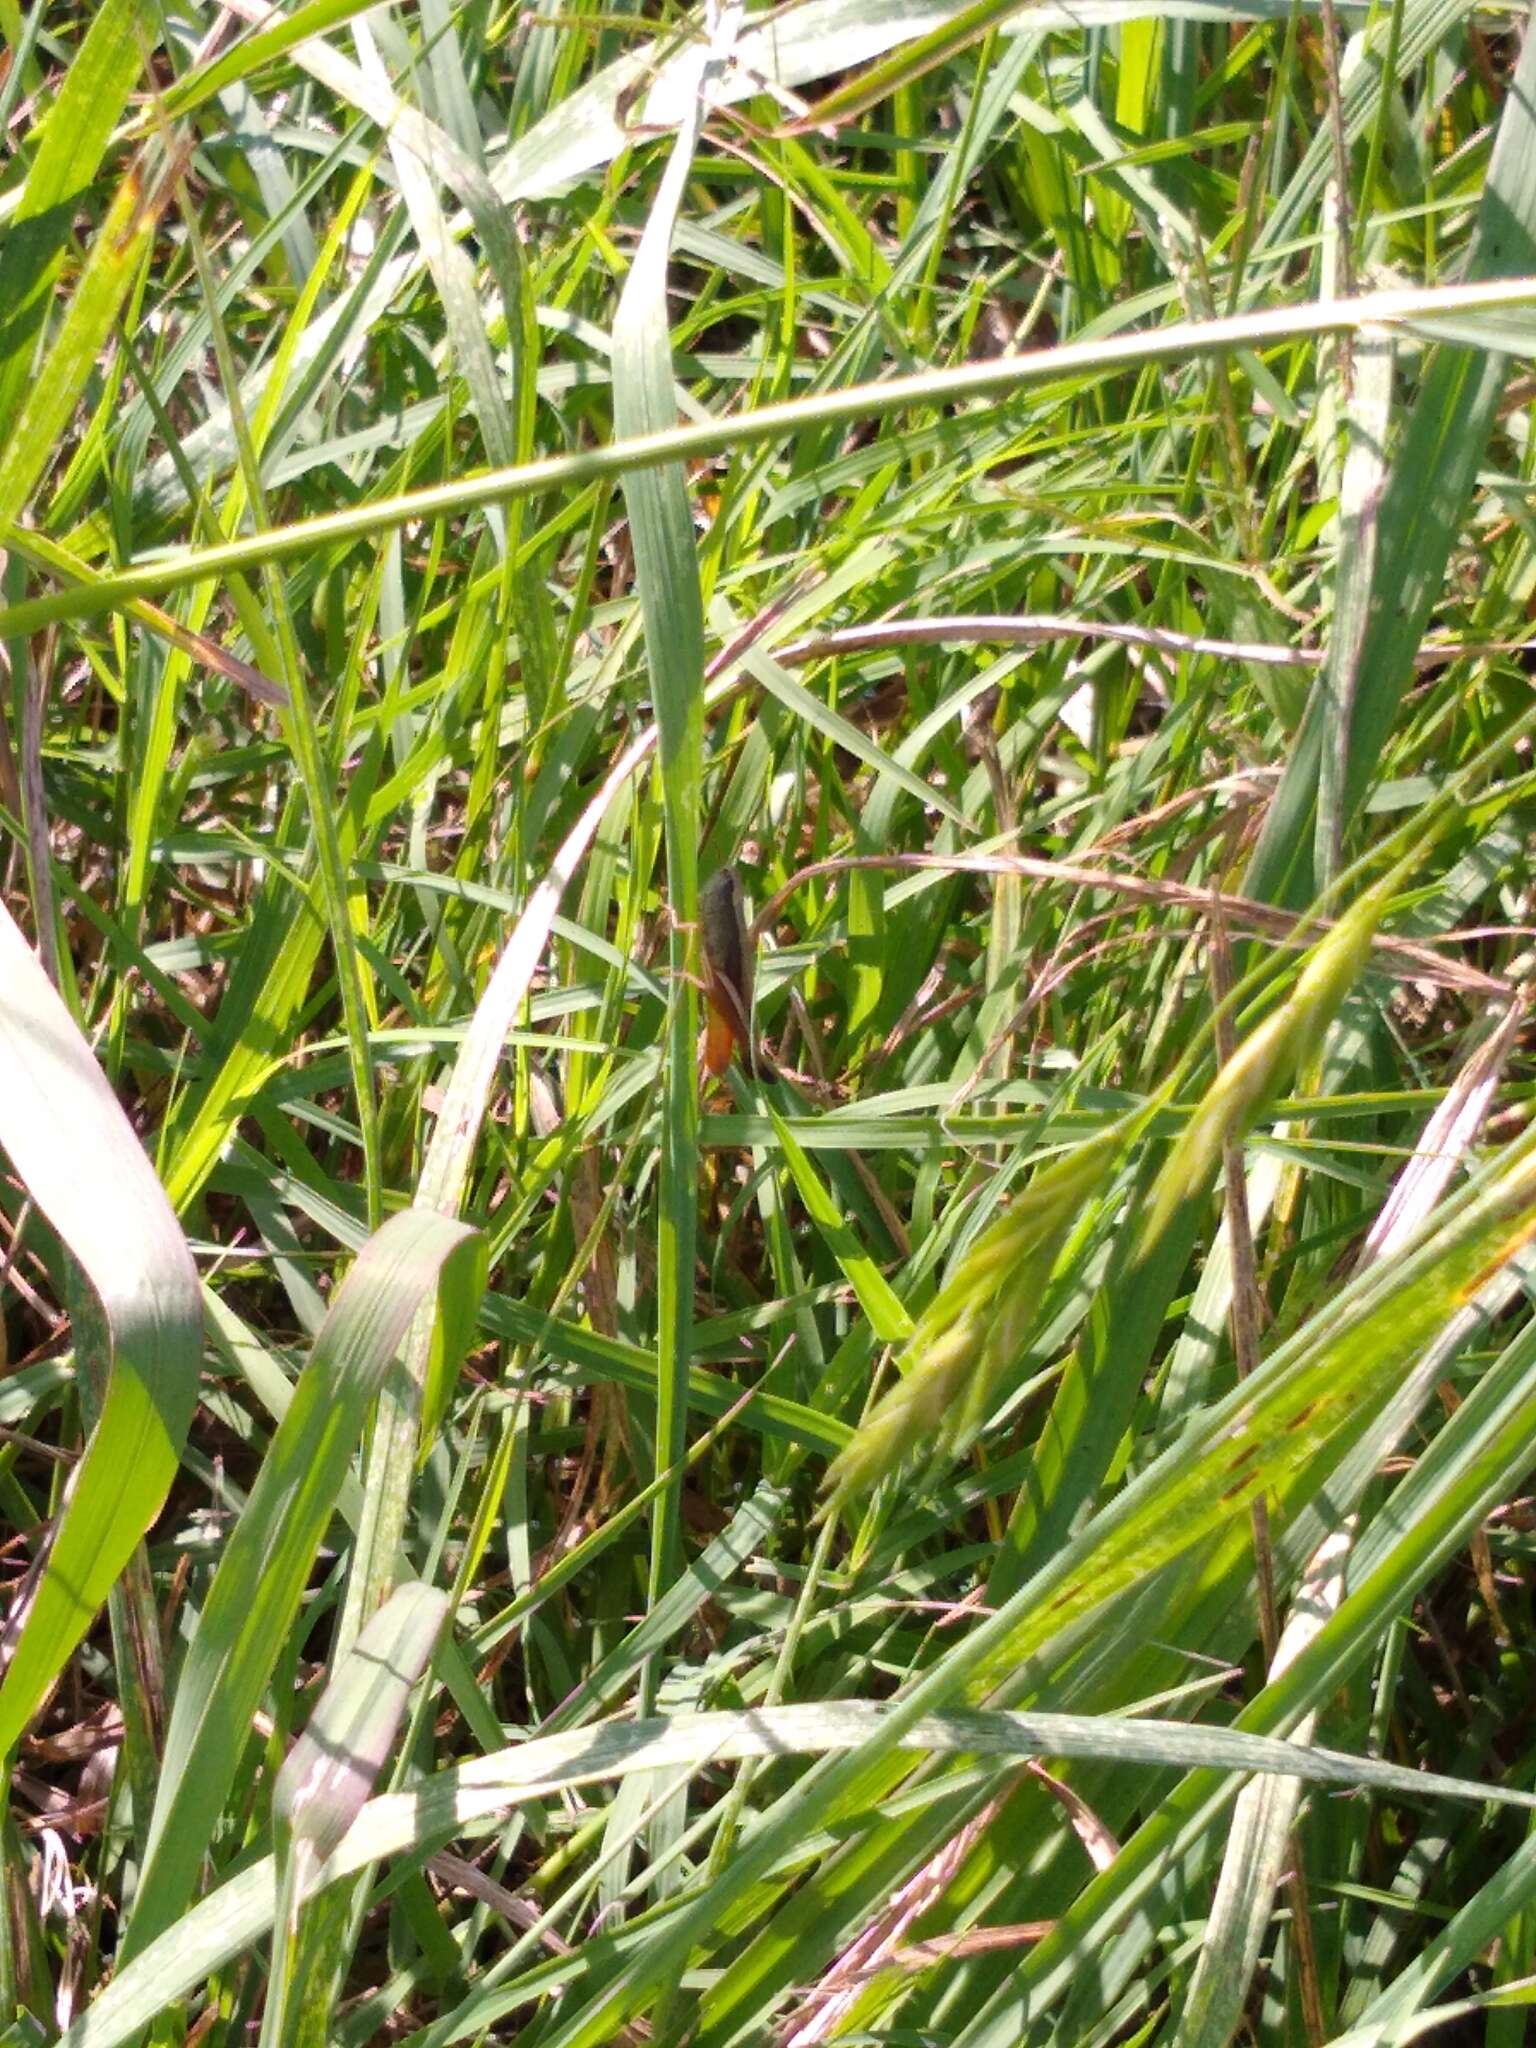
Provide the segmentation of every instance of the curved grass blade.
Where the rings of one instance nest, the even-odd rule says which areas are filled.
[[[311,1355],[216,1572],[178,1685],[136,1907],[124,1935],[123,1954],[130,1957],[176,1920],[195,1884],[197,1872],[250,1731],[251,1719],[290,1630],[372,1401],[423,1299],[439,1285],[447,1298],[466,1288],[477,1297],[483,1277],[477,1256],[448,1267],[453,1254],[477,1253],[481,1242],[468,1225],[413,1209],[392,1218],[367,1242],[328,1310]]]
[[[141,39],[152,31],[153,10],[141,0],[102,0],[64,76],[48,115],[18,203],[0,247],[0,429],[9,444],[14,414],[31,375],[37,338],[48,311],[49,299],[62,269],[76,212],[97,171],[144,60]],[[52,437],[37,445],[45,458],[53,451]]]
[[[762,405],[740,415],[648,431],[643,435],[372,500],[214,546],[171,550],[100,578],[100,582],[0,608],[0,636],[17,636],[58,620],[98,616],[137,596],[160,593],[421,521],[428,522],[538,492],[720,453],[825,425],[885,416],[910,406],[941,407],[970,397],[1000,401],[1034,383],[1075,376],[1108,377],[1126,369],[1384,325],[1401,326],[1432,315],[1475,314],[1536,305],[1536,276],[1482,283],[1389,291],[1110,335],[862,383]]]
[[[448,1594],[420,1582],[407,1582],[373,1616],[327,1686],[306,1727],[279,1771],[272,1799],[279,1889],[271,1970],[262,2030],[263,2048],[276,2048],[290,2037],[289,1994],[301,1975],[305,1921],[304,1904],[321,1868],[361,1812],[395,1740],[414,1685],[426,1667],[450,1606]]]
[[[1102,1757],[1142,1767],[1176,1766],[1305,1776],[1315,1783],[1372,1788],[1405,1796],[1499,1803],[1536,1811],[1536,1793],[1415,1771],[1370,1759],[1235,1731],[1148,1719],[984,1711],[935,1714],[903,1722],[890,1703],[846,1700],[613,1723],[515,1745],[370,1802],[320,1874],[329,1885],[380,1859],[434,1846],[453,1833],[496,1821],[520,1803],[636,1773],[702,1769],[711,1763],[791,1756],[854,1756],[884,1736],[904,1753],[984,1756],[1008,1763],[1024,1757]],[[230,1880],[118,1973],[93,2006],[62,2035],[62,2048],[116,2048],[163,2009],[267,1932],[274,1916],[274,1861],[267,1857]]]
[[[99,1298],[112,1339],[112,1369],[98,1426],[89,1440],[0,1693],[0,1757],[12,1750],[162,1505],[173,1480],[196,1403],[202,1332],[201,1294],[193,1261],[164,1191],[88,1045],[7,911],[0,907],[0,1143],[20,1179],[80,1266]]]

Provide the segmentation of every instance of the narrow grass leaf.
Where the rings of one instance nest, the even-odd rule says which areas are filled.
[[[955,825],[964,827],[968,823],[959,809],[942,793],[868,737],[864,732],[801,685],[765,649],[751,648],[743,656],[743,664],[784,707],[810,727],[880,773],[886,775],[927,809],[932,809]]]
[[[1323,886],[1331,885],[1343,860],[1353,711],[1362,679],[1361,660],[1370,618],[1378,539],[1378,512],[1386,474],[1395,347],[1390,336],[1359,336],[1351,347],[1352,385],[1344,412],[1347,440],[1340,495],[1334,605],[1327,658],[1318,686],[1320,701],[1327,705],[1318,790],[1316,876]]]
[[[93,13],[50,107],[16,207],[0,246],[0,441],[9,447],[16,410],[32,372],[37,344],[65,258],[77,210],[95,176],[141,68],[146,39],[152,31],[153,10],[141,0],[103,0]],[[52,436],[38,445],[45,457],[53,446]]]
[[[859,1243],[851,1224],[841,1212],[783,1118],[769,1104],[769,1112],[784,1160],[810,1216],[854,1291],[877,1338],[883,1343],[903,1343],[912,1336],[912,1319],[882,1273]]]
[[[662,1121],[657,1260],[657,1361],[656,1472],[677,1466],[685,1439],[687,1362],[692,1322],[698,1167],[697,979],[698,849],[702,833],[704,610],[687,483],[682,467],[669,464],[629,475],[624,486],[657,727],[668,884],[673,924]],[[687,117],[678,132],[616,311],[612,348],[614,422],[621,436],[641,437],[670,429],[678,418],[666,293],[669,253],[704,115],[704,95],[730,49],[739,9],[732,0],[716,21],[716,43]],[[654,1607],[674,1572],[680,1541],[679,1491],[674,1486],[661,1495],[653,1523],[648,1599]]]
[[[1238,1732],[1155,1720],[988,1711],[928,1715],[902,1724],[887,1702],[838,1701],[615,1723],[518,1744],[370,1802],[323,1871],[325,1883],[350,1876],[385,1856],[400,1855],[500,1817],[519,1804],[633,1773],[701,1769],[712,1763],[793,1755],[856,1754],[887,1729],[904,1752],[979,1755],[1005,1762],[1027,1757],[1097,1756],[1147,1768],[1172,1765],[1305,1776],[1312,1782],[1474,1802],[1488,1800],[1536,1810],[1536,1794],[1410,1770],[1380,1761]],[[115,2048],[160,2011],[269,1931],[274,1911],[274,1863],[268,1857],[227,1882],[115,1976],[100,1999],[61,2036],[62,2048]]]

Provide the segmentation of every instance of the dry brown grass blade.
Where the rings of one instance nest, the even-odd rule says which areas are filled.
[[[998,645],[1043,644],[1059,640],[1100,640],[1179,657],[1198,656],[1268,666],[1316,668],[1326,659],[1326,649],[1243,641],[1059,614],[960,614],[944,617],[896,618],[807,636],[775,651],[775,660],[790,666],[838,655],[919,646],[973,644]],[[1424,642],[1414,656],[1416,668],[1435,668],[1461,658],[1478,658],[1534,651],[1536,643],[1525,639],[1484,642]]]
[[[835,856],[805,864],[767,901],[754,920],[753,933],[763,935],[806,881],[827,874],[861,869],[912,870],[989,875],[1013,874],[1062,886],[1116,894],[1128,901],[1184,909],[1202,917],[1210,913],[1213,900],[1210,890],[1068,862],[1021,855],[985,854],[907,854]],[[1377,934],[1371,942],[1375,965],[1400,977],[1425,980],[1437,986],[1484,994],[1507,1002],[1513,994],[1506,982],[1434,952],[1431,945]],[[1336,920],[1315,916],[1299,917],[1240,895],[1220,894],[1220,911],[1232,924],[1294,949],[1313,946],[1334,928]]]
[[[1526,1003],[1512,994],[1489,1034],[1469,1057],[1426,1124],[1413,1153],[1374,1220],[1356,1263],[1357,1271],[1383,1257],[1414,1232],[1435,1208],[1452,1176],[1466,1160],[1475,1136],[1487,1113],[1525,1015]]]
[[[1062,1808],[1096,1871],[1102,1872],[1108,1869],[1120,1852],[1120,1844],[1114,1834],[1075,1789],[1033,1760],[1027,1767],[1029,1773]]]
[[[789,2017],[779,2037],[778,2048],[811,2048],[836,2036],[870,1986],[870,1980],[883,1969],[895,1966],[907,1930],[940,1899],[975,1843],[995,1819],[1011,1793],[1012,1787],[993,1798],[894,1894],[885,1911],[872,1920],[832,1963],[822,1981],[807,1992],[801,2004]]]

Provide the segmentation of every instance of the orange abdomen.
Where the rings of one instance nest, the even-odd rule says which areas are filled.
[[[706,1021],[703,1057],[704,1070],[712,1077],[717,1077],[724,1073],[736,1048],[737,1036],[730,1016],[711,1001],[706,1004]]]

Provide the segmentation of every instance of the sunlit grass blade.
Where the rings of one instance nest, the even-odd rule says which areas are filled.
[[[1536,278],[1521,277],[1486,283],[1388,291],[1297,307],[1282,307],[969,362],[760,406],[736,418],[648,430],[594,449],[547,457],[503,472],[487,472],[321,515],[215,547],[178,549],[105,577],[95,586],[13,603],[0,610],[0,636],[30,632],[58,620],[98,616],[130,597],[161,594],[191,583],[438,517],[449,516],[541,491],[650,469],[823,426],[972,398],[1000,400],[1034,383],[1078,375],[1099,378],[1148,363],[1178,363],[1195,356],[1413,321],[1424,316],[1536,305]],[[1490,351],[1504,339],[1492,333]]]
[[[146,1854],[145,1881],[122,1946],[125,1957],[141,1950],[178,1916],[191,1892],[212,1826],[248,1738],[253,1714],[290,1628],[365,1417],[422,1300],[434,1287],[480,1289],[473,1271],[444,1271],[456,1252],[473,1268],[474,1234],[466,1225],[413,1210],[394,1217],[368,1242],[340,1289],[215,1575],[181,1674],[166,1742],[166,1767]]]
[[[634,472],[624,483],[656,717],[672,936],[666,1038],[657,1259],[658,1366],[655,1432],[657,1470],[675,1466],[682,1449],[686,1406],[680,1390],[690,1343],[698,1170],[698,1073],[695,1065],[699,830],[703,756],[703,608],[686,477],[680,466],[670,465]],[[693,110],[679,131],[618,305],[613,332],[614,418],[619,433],[636,438],[667,431],[677,414],[666,292],[668,257],[703,117],[703,94],[709,74],[728,53],[738,10],[726,6],[718,56],[706,70]],[[680,1527],[678,1496],[671,1489],[659,1499],[653,1525],[648,1598],[655,1603],[676,1566]]]
[[[412,1688],[425,1668],[449,1609],[448,1595],[414,1581],[400,1587],[375,1614],[340,1665],[278,1775],[273,1796],[274,1829],[277,1836],[278,1901],[274,1919],[272,1975],[263,2022],[263,2048],[280,2048],[300,2022],[288,2005],[299,1973],[306,1893],[362,1809],[395,1740]],[[339,1957],[317,1958],[327,1979],[335,1979]],[[316,2020],[306,2001],[302,2024],[312,2031]]]
[[[1339,654],[1358,679],[1347,706],[1348,758],[1332,832],[1343,832],[1377,772],[1381,747],[1411,672],[1411,659],[1440,590],[1505,383],[1505,368],[1498,355],[1447,346],[1438,351],[1391,462],[1378,509],[1368,616],[1352,629],[1353,647]],[[1467,266],[1473,277],[1500,277],[1536,267],[1536,39],[1528,36],[1510,94],[1505,98]],[[1312,894],[1311,838],[1326,721],[1326,697],[1315,692],[1245,882],[1249,892],[1269,900],[1301,904]]]
[[[103,0],[86,23],[86,31],[56,93],[0,251],[0,303],[5,309],[0,336],[0,426],[10,447],[17,410],[33,370],[39,334],[48,316],[50,295],[62,271],[73,213],[90,186],[143,63],[144,43],[153,12],[139,0]],[[7,523],[14,518],[30,487],[13,474],[1,506]],[[94,342],[79,332],[82,371],[109,330],[110,311]],[[28,437],[38,463],[49,457],[52,435]],[[61,393],[66,413],[78,387],[66,383]],[[56,358],[57,374],[68,377],[67,358]],[[120,234],[132,216],[125,212],[117,230]]]
[[[201,1296],[192,1257],[161,1186],[89,1046],[7,911],[0,905],[0,1142],[13,1170],[85,1275],[101,1304],[112,1343],[111,1373],[99,1420],[76,1471],[0,1688],[0,1758],[10,1754],[90,1624],[133,1549],[161,1509],[175,1475],[196,1403],[202,1334]]]
[[[896,1719],[892,1709],[875,1702],[831,1702],[738,1713],[683,1715],[540,1739],[486,1756],[407,1791],[371,1801],[324,1869],[324,1881],[334,1882],[385,1856],[407,1853],[453,1828],[469,1830],[523,1802],[606,1779],[764,1756],[855,1753]],[[1251,1736],[1146,1719],[979,1712],[936,1715],[904,1723],[897,1738],[905,1751],[980,1755],[1003,1760],[1036,1755],[1106,1757],[1141,1765],[1179,1763],[1232,1771],[1303,1772],[1316,1783],[1386,1787],[1420,1796],[1480,1801],[1490,1796],[1487,1786],[1413,1772],[1380,1761]],[[194,1983],[264,1934],[272,1923],[274,1865],[268,1858],[235,1877],[188,1915],[183,1946],[165,1935],[120,1973],[92,2010],[63,2035],[63,2048],[114,2048]],[[1513,1805],[1530,1807],[1536,1796],[1505,1786],[1494,1796]]]

